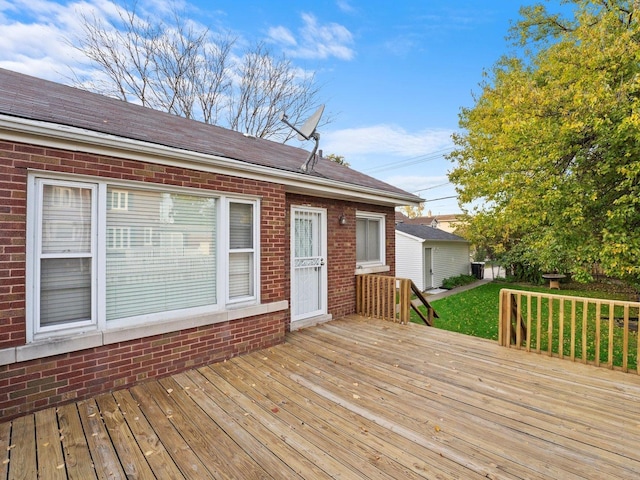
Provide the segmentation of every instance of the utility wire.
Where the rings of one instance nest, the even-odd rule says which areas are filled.
[[[428,154],[422,155],[380,166],[372,168],[373,169],[364,170],[364,173],[376,173],[387,170],[408,166],[420,163],[424,163],[438,159],[443,158],[444,154],[446,154],[454,149],[450,147]]]
[[[422,203],[431,202],[448,199],[457,198],[457,195],[452,195],[454,196],[449,196],[432,199],[424,200],[424,202]]]
[[[442,187],[451,184],[451,182],[448,182],[440,184],[434,186],[428,187],[413,191],[412,193],[418,193],[423,191],[430,190]]]

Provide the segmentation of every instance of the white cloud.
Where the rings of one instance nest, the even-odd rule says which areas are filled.
[[[90,2],[83,1],[65,4],[44,0],[19,0],[13,4],[0,3],[0,27],[3,33],[0,37],[0,67],[51,80],[65,82],[72,75],[71,68],[81,72],[87,65],[87,61],[70,43],[81,31],[82,13],[88,14],[95,12],[98,16],[115,13],[115,5],[109,1],[97,0]],[[10,12],[12,19],[8,18],[4,12]]]
[[[289,29],[281,26],[271,28],[268,33],[269,40],[281,46],[289,56],[296,58],[323,59],[333,57],[344,60],[350,60],[356,55],[352,47],[353,43],[353,36],[347,28],[337,23],[319,24],[315,16],[308,14],[302,14],[303,25],[298,31],[298,40]]]
[[[392,125],[374,125],[366,127],[346,129],[322,133],[322,141],[324,150],[344,156],[348,159],[353,156],[361,156],[373,154],[377,156],[410,157],[422,156],[453,147],[451,135],[454,131],[443,129],[427,129],[415,132],[408,132],[400,127]]]
[[[340,10],[346,13],[355,13],[355,9],[348,0],[337,0],[336,4],[339,9]]]
[[[268,32],[268,37],[273,41],[281,45],[289,46],[293,47],[297,45],[297,43],[294,36],[288,28],[281,26],[270,28]]]

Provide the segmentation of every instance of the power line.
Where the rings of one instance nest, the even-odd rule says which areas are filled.
[[[452,184],[450,183],[452,182],[448,182],[440,184],[434,186],[428,187],[421,189],[413,191],[412,193],[418,193],[423,191],[430,190],[438,188]]]
[[[457,198],[457,195],[452,195],[454,196],[449,196],[432,199],[424,200],[424,203],[428,202],[432,202],[442,200],[448,199]]]
[[[418,156],[384,165],[370,169],[364,171],[364,173],[376,173],[388,170],[412,165],[420,163],[424,163],[441,158],[443,158],[443,155],[453,150],[451,146],[450,148],[443,149],[432,153]]]

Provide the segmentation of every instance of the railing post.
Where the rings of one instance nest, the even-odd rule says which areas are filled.
[[[498,322],[498,341],[500,346],[504,346],[504,331],[503,333],[504,328],[503,315],[504,307],[503,309],[504,297],[504,290],[500,290],[499,297],[499,302],[498,309],[499,307]]]
[[[400,307],[400,315],[399,322],[406,325],[409,321],[410,315],[410,282],[406,279],[396,279],[400,283],[399,287],[400,291],[399,299]]]

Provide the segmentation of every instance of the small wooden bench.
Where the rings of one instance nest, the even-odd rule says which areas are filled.
[[[544,274],[541,276],[545,279],[548,279],[550,283],[549,286],[550,289],[560,289],[560,280],[567,277],[563,274]]]

